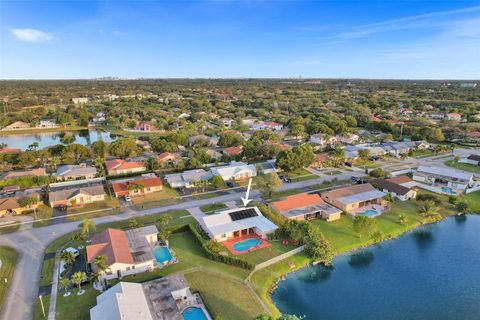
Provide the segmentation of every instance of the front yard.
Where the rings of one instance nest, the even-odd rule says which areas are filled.
[[[0,312],[2,308],[4,300],[8,291],[15,269],[17,258],[17,253],[14,249],[7,247],[0,247],[0,265],[1,263],[0,272],[1,279],[0,284]]]
[[[142,196],[132,197],[132,201],[134,205],[137,209],[144,209],[175,204],[180,202],[180,197],[176,191],[168,186],[164,186],[162,191],[149,194]]]
[[[216,211],[224,209],[227,209],[227,206],[223,203],[212,203],[200,207],[200,210],[205,213],[213,213]]]

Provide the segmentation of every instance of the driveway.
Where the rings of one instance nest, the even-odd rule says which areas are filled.
[[[55,206],[52,210],[52,217],[58,218],[51,221],[52,224],[59,224],[67,222],[67,213],[68,209],[62,210],[56,207]],[[61,218],[62,217],[64,218]]]

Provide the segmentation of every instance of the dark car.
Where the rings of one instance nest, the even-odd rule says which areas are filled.
[[[233,187],[235,186],[234,183],[229,181],[230,182],[226,182],[226,184],[227,186],[232,188]]]
[[[351,164],[353,163],[348,162],[344,162],[344,165],[350,167],[354,166]]]

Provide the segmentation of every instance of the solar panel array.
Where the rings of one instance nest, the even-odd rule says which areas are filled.
[[[238,210],[240,211],[230,212],[229,214],[233,222],[234,221],[240,220],[252,217],[258,216],[258,215],[255,210],[256,209],[250,208],[246,208],[248,209]]]

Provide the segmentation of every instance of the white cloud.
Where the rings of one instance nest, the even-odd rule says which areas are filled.
[[[25,28],[26,29],[12,29],[11,31],[12,33],[18,40],[31,43],[38,43],[51,41],[55,39],[56,38],[52,35],[48,33],[41,30]]]
[[[122,34],[119,30],[115,30],[111,32],[113,33],[112,34],[116,36],[120,36]]]

